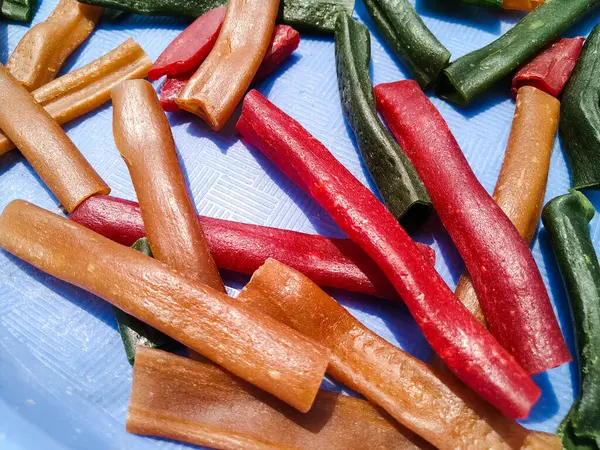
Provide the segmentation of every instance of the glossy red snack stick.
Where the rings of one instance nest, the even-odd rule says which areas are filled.
[[[148,73],[148,79],[156,80],[165,75],[172,77],[196,70],[212,49],[218,37],[225,15],[227,8],[223,6],[209,11],[198,18],[175,38],[161,54],[157,59]]]
[[[375,86],[375,92],[378,108],[423,181],[438,214],[464,260],[491,331],[506,350],[512,354],[529,375],[535,374],[568,362],[571,358],[557,321],[539,270],[528,246],[510,220],[476,178],[453,135],[441,115],[414,81],[401,81]]]
[[[338,288],[385,298],[398,299],[396,291],[378,267],[355,243],[348,239],[334,239],[292,231],[199,216],[200,221],[211,252],[219,268],[251,275],[269,258],[273,258],[300,271],[320,286]],[[71,214],[70,219],[116,242],[129,246],[146,235],[138,203],[109,196],[97,195],[88,199]],[[429,246],[417,243],[420,249],[431,264],[435,264],[435,253]]]
[[[325,147],[305,130],[301,125],[271,103],[254,89],[245,98],[237,128],[246,142],[259,149],[324,208],[336,222],[382,269],[410,310],[428,341],[450,369],[467,385],[510,418],[525,418],[540,395],[539,389],[515,360],[469,312],[455,296],[404,230],[379,200],[339,162],[333,156]]]
[[[535,87],[555,97],[559,97],[567,83],[573,71],[581,53],[585,38],[580,37],[576,38],[564,38],[554,44],[548,49],[539,55],[517,72],[512,81],[512,94],[515,99],[519,88],[527,85]]]
[[[273,32],[272,40],[260,66],[254,78],[253,82],[261,81],[271,73],[296,50],[300,41],[300,36],[298,32],[291,27],[286,25],[276,25]],[[196,65],[191,71],[168,77],[162,85],[160,93],[160,101],[164,110],[170,112],[175,112],[181,110],[175,101],[181,91],[198,67]]]

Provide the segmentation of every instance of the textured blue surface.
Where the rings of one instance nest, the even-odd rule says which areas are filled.
[[[124,354],[110,304],[42,273],[0,251],[0,449],[38,448],[42,449],[175,448],[177,443],[128,435],[124,430],[132,373]],[[172,113],[169,118],[199,213],[206,215],[332,236],[343,235],[325,212],[273,167],[262,155],[245,147],[234,133],[233,121],[217,136],[195,117]],[[361,181],[372,187],[342,115],[335,74],[333,39],[304,36],[295,56],[259,88],[267,97],[295,118],[328,147]],[[508,98],[508,86],[502,86],[468,109],[458,109],[437,99],[433,99],[456,136],[481,183],[491,192],[498,175],[515,105]],[[426,22],[456,58],[495,39],[513,25],[521,15],[460,6],[449,0],[418,0],[417,7]],[[110,105],[66,126],[69,136],[113,189],[113,196],[136,199],[126,167],[113,144]],[[82,66],[107,52],[132,35],[154,60],[186,23],[177,19],[137,17],[118,24],[102,24],[84,46],[70,59],[63,72]],[[335,292],[335,296],[370,328],[419,357],[427,360],[431,352],[404,306],[381,302],[369,297]],[[576,388],[576,367],[572,363],[536,377],[544,396],[525,425],[540,430],[553,431],[571,406]],[[17,151],[0,157],[0,210],[12,199],[22,198],[53,211],[60,212],[56,201]],[[572,350],[573,339],[567,302],[544,230],[540,231],[533,250]],[[416,238],[433,246],[438,256],[437,269],[452,287],[462,271],[462,263],[437,218],[432,218]],[[388,82],[407,77],[405,72],[388,52],[360,0],[354,16],[367,23],[373,34],[373,82]],[[547,200],[566,192],[570,180],[558,141],[552,159]],[[0,46],[2,63],[28,28],[24,25],[0,24]],[[594,14],[569,32],[570,36],[587,35],[600,14]],[[43,0],[33,22],[43,21],[55,6],[56,0]],[[226,281],[231,293],[235,293],[248,278],[227,274]],[[592,234],[596,245],[600,242],[598,219],[594,219]],[[600,195],[590,195],[596,207],[600,207]]]

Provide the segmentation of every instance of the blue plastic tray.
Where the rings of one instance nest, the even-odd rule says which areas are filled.
[[[40,449],[177,448],[180,444],[126,434],[124,427],[133,372],[126,359],[110,305],[88,293],[50,277],[2,251],[0,256],[0,449]],[[233,120],[218,136],[192,115],[171,114],[169,118],[199,213],[205,215],[332,236],[344,235],[325,212],[260,154],[245,147],[234,133]],[[268,98],[296,119],[329,148],[341,162],[368,186],[373,187],[357,154],[356,145],[342,115],[336,82],[333,38],[303,36],[298,52],[273,76],[258,87]],[[458,109],[438,99],[433,99],[452,129],[480,181],[491,193],[500,168],[514,110],[507,85],[487,94],[485,98],[469,109]],[[466,7],[447,0],[419,0],[416,7],[428,25],[456,58],[493,40],[515,24],[521,14]],[[132,35],[154,60],[187,23],[176,19],[134,16],[119,24],[102,24],[62,70],[77,68],[101,56]],[[110,105],[66,126],[69,136],[113,189],[113,195],[134,200],[135,195],[126,167],[113,144]],[[336,292],[334,296],[365,324],[391,342],[423,359],[429,358],[431,351],[404,306],[382,302],[370,297]],[[569,364],[536,377],[544,395],[525,425],[539,430],[554,431],[572,404],[577,387],[576,364]],[[13,199],[22,198],[58,213],[57,202],[17,151],[0,157],[0,210]],[[547,285],[569,345],[574,350],[568,305],[547,238],[542,229],[532,248]],[[454,286],[464,266],[438,219],[434,217],[415,238],[433,246],[438,258],[436,266],[449,285]],[[373,75],[375,84],[405,78],[407,74],[391,55],[366,12],[361,0],[357,0],[355,16],[366,23],[372,31]],[[570,183],[565,161],[557,141],[552,160],[547,200],[566,192]],[[5,22],[0,27],[0,48],[3,62],[29,27]],[[594,13],[568,35],[587,35],[600,16]],[[33,22],[43,21],[55,7],[56,0],[43,0]],[[247,281],[247,277],[228,274],[225,281],[232,295]],[[591,231],[596,245],[600,243],[597,218]],[[596,207],[600,207],[600,195],[590,195]],[[339,389],[332,382],[325,387]]]

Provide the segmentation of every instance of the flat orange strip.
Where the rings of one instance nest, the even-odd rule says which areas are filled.
[[[90,165],[61,128],[33,98],[30,93],[11,76],[4,66],[0,65],[0,96],[2,103],[0,110],[0,128],[15,144],[47,186],[70,213],[83,201],[94,194],[108,194],[111,190]]]
[[[136,41],[130,38],[123,43],[105,55],[90,63],[74,71],[64,75],[54,80],[32,92],[33,97],[48,113],[60,126],[97,108],[109,100],[111,90],[123,80],[145,77],[153,63]],[[0,131],[0,155],[14,148],[14,144]]]
[[[515,114],[504,160],[494,193],[494,199],[509,218],[525,241],[530,244],[533,239],[539,222],[546,189],[552,151],[560,115],[560,102],[554,97],[532,86],[524,86],[518,90]],[[465,273],[459,281],[455,294],[479,321],[486,322],[470,277]]]
[[[161,106],[155,91],[150,83],[144,80],[131,80],[122,83],[112,91],[113,109],[113,129],[116,145],[127,165],[137,196],[144,224],[153,254],[159,260],[188,277],[206,284],[214,289],[225,292],[219,272],[208,247],[182,172],[168,120]]]
[[[259,312],[243,306],[226,295],[181,275],[162,263],[132,249],[113,242],[69,220],[21,200],[10,202],[0,217],[0,247],[53,276],[82,288],[108,301],[118,308],[159,330],[208,358],[238,376],[273,394],[303,412],[309,409],[317,393],[328,362],[328,351],[314,341]]]
[[[410,440],[421,441],[411,433],[398,427],[366,401],[326,391],[320,391],[311,410],[305,415],[215,366],[197,362],[157,350],[138,347],[133,377],[133,383],[126,431],[137,434],[164,437],[193,444],[225,449],[361,450],[366,448],[406,450],[424,448]]]
[[[74,0],[61,0],[46,21],[38,24],[31,28],[20,41],[8,61],[6,67],[16,79],[20,82],[29,90],[35,89],[54,79],[68,56],[84,42],[92,32],[102,16],[104,8],[82,4]]]
[[[503,0],[502,8],[510,10],[515,10],[530,11],[536,8],[545,2],[545,0]]]
[[[279,0],[229,0],[223,25],[217,41],[211,52],[180,93],[177,103],[181,108],[197,115],[207,122],[216,131],[224,126],[247,90],[257,71],[269,46],[279,7]]]
[[[307,335],[331,350],[331,358],[328,373],[384,409],[400,423],[440,449],[520,449],[538,443],[550,444],[547,448],[560,449],[560,440],[555,436],[532,432],[505,417],[479,399],[453,378],[442,379],[427,365],[387,342],[365,327],[332,298],[305,276],[293,269],[270,258],[254,275],[238,297],[240,301],[259,310]]]

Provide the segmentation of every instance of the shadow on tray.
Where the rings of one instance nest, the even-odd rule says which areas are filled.
[[[538,233],[539,242],[547,274],[548,288],[552,296],[561,328],[571,354],[575,356],[575,340],[571,318],[571,313],[559,270],[554,257],[547,232],[542,228]],[[548,372],[533,376],[533,379],[542,390],[542,396],[531,412],[530,416],[522,422],[526,425],[542,422],[556,415],[559,410],[559,403]],[[572,382],[573,396],[578,392],[578,381],[579,377],[577,363],[574,361],[569,364],[569,369]]]
[[[304,212],[306,217],[311,223],[317,233],[329,237],[344,237],[343,233],[320,205],[315,201],[282,172],[265,156],[260,151],[253,148],[248,148],[252,155],[264,171],[269,174],[274,183]]]
[[[542,395],[532,409],[528,418],[519,422],[524,424],[540,422],[554,417],[559,410],[559,403],[552,384],[549,378],[549,374],[545,372],[532,377],[533,380],[542,391]]]
[[[163,16],[154,16],[137,14],[125,12],[123,14],[113,18],[111,15],[104,17],[100,24],[101,29],[112,31],[120,31],[124,29],[131,30],[155,29],[160,28],[170,29],[177,28],[182,30],[193,22],[193,19],[181,17]]]
[[[4,175],[7,172],[13,167],[20,162],[24,162],[24,158],[22,156],[17,150],[14,149],[0,156],[0,177]]]
[[[600,190],[585,190],[583,192],[593,205],[597,213],[600,213]],[[597,221],[597,218],[593,219]]]
[[[0,24],[0,61],[5,65],[9,57],[8,33],[8,29],[6,23]]]
[[[3,251],[9,260],[26,274],[71,303],[77,307],[84,310],[103,322],[110,327],[117,330],[117,326],[112,307],[109,303],[83,290],[52,276],[51,276],[18,258],[8,253]]]
[[[446,267],[448,273],[441,273],[448,283],[450,278],[456,284],[465,268],[460,255],[447,231],[442,224],[437,214],[434,210],[426,223],[418,230],[410,235],[415,240],[433,247],[436,251],[436,270],[439,272],[441,268]]]
[[[598,22],[600,21],[600,10],[595,10],[590,13],[586,16],[574,26],[570,27],[564,34],[566,37],[570,37],[587,36]]]
[[[572,320],[572,315],[571,310],[560,272],[546,230],[542,228],[539,232],[538,236],[540,247],[543,257],[549,286],[548,287],[554,302],[560,326],[564,337],[572,356],[576,356],[576,340]],[[579,391],[579,372],[578,365],[575,358],[569,365],[572,381],[573,379],[573,396]]]
[[[458,0],[416,0],[416,10],[421,16],[428,17],[450,23],[457,24],[467,27],[477,29],[498,36],[502,33],[502,21],[508,21],[515,24],[523,15],[523,13],[508,11],[463,4]]]
[[[18,164],[22,163],[26,169],[36,181],[39,185],[54,202],[56,202],[57,207],[59,206],[58,202],[52,192],[42,180],[29,163],[25,159],[18,150],[14,149],[0,156],[0,178]],[[12,198],[24,198],[24,195],[17,195]],[[7,189],[3,194],[10,198]],[[17,190],[20,194],[23,191]],[[33,203],[37,203],[34,200]]]

